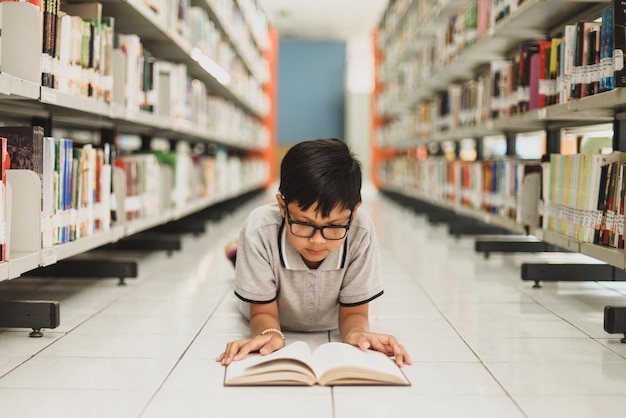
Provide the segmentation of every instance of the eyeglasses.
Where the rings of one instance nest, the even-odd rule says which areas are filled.
[[[287,220],[291,233],[297,237],[306,238],[310,238],[319,230],[323,238],[329,240],[339,240],[345,238],[350,227],[352,219],[352,212],[347,225],[337,225],[319,226],[304,222],[296,221],[290,217],[287,204],[285,204],[285,208]]]

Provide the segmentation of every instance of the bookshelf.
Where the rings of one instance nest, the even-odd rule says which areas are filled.
[[[491,61],[505,58],[523,42],[544,39],[569,24],[582,19],[597,18],[610,2],[592,1],[526,0],[507,16],[489,27],[483,36],[463,46],[449,61],[432,67],[431,73],[407,86],[397,83],[405,78],[400,69],[419,53],[408,39],[407,32],[424,38],[415,43],[423,44],[436,37],[435,33],[446,26],[450,18],[464,11],[472,1],[431,1],[433,10],[427,22],[418,29],[412,29],[415,17],[410,17],[420,5],[417,1],[394,2],[386,13],[379,34],[379,54],[378,87],[375,119],[382,127],[404,117],[420,103],[428,100],[451,84],[462,83],[472,79]],[[474,124],[422,135],[394,135],[378,146],[378,165],[402,155],[415,154],[417,148],[431,143],[457,142],[467,138],[481,139],[494,134],[510,135],[541,130],[557,130],[561,128],[615,122],[625,103],[624,88],[617,89],[496,119],[490,118]],[[521,224],[511,219],[468,207],[418,192],[410,184],[416,180],[400,176],[395,180],[378,178],[379,173],[374,173],[376,183],[385,189],[419,199],[476,219],[514,231],[533,234],[548,243],[593,257],[621,269],[626,268],[626,254],[624,250],[595,245],[577,240],[534,225]]]
[[[562,265],[563,269],[548,270],[561,280],[623,280],[626,263],[626,252],[621,241],[626,234],[623,218],[623,157],[626,150],[626,94],[623,64],[623,1],[513,0],[394,0],[383,16],[377,35],[375,57],[377,64],[372,123],[373,182],[380,189],[401,202],[410,199],[418,207],[437,208],[541,240],[545,243],[598,261],[597,270],[592,266]],[[541,175],[524,171],[515,199],[518,203],[513,216],[500,187],[507,191],[509,178],[497,171],[470,170],[469,177],[457,167],[462,163],[461,144],[468,139],[476,140],[476,161],[488,165],[498,160],[483,159],[483,140],[500,135],[507,143],[506,155],[501,159],[514,165],[519,134],[543,131],[546,139],[543,154],[551,160],[541,163]],[[590,126],[613,124],[612,157],[618,162],[596,165],[588,172],[588,161],[600,158],[599,151],[590,159],[578,147],[572,159],[551,158],[568,153],[562,146],[563,131]],[[613,334],[626,334],[626,307],[606,306],[604,310],[604,331]],[[605,185],[596,194],[584,173]],[[533,266],[524,264],[521,271],[523,280],[543,280],[528,277]],[[476,184],[486,178],[480,199],[475,200]],[[449,162],[437,165],[443,158]],[[428,163],[434,161],[434,170]]]
[[[166,141],[178,160],[172,168],[159,162],[159,207],[149,215],[130,219],[126,215],[147,200],[145,195],[131,199],[127,194],[129,181],[126,171],[111,162],[110,200],[104,210],[115,212],[117,219],[75,239],[50,246],[42,245],[42,232],[50,222],[66,222],[66,218],[85,217],[79,213],[64,213],[54,220],[45,220],[41,212],[42,180],[34,171],[13,169],[7,171],[6,206],[8,257],[0,266],[0,281],[16,278],[25,273],[123,239],[265,187],[272,182],[272,150],[275,145],[275,69],[270,68],[276,53],[276,39],[269,27],[263,11],[254,0],[223,1],[212,0],[152,2],[141,0],[105,0],[100,3],[102,17],[113,17],[115,34],[130,35],[132,42],[140,41],[146,62],[163,64],[156,78],[162,75],[160,89],[140,92],[140,99],[128,97],[128,52],[113,47],[110,52],[110,73],[101,77],[110,77],[110,97],[66,91],[65,86],[43,86],[41,80],[41,47],[44,34],[41,11],[35,6],[25,2],[1,2],[0,97],[0,124],[8,126],[45,125],[46,136],[51,136],[59,129],[69,132],[76,130],[93,132],[96,140],[93,147],[112,146],[118,159],[133,154],[118,147],[120,134],[141,137],[141,152],[151,151],[144,146],[157,138]],[[179,16],[193,16],[203,38],[191,30],[192,24]],[[190,100],[183,99],[184,108],[173,108],[176,98],[187,94]],[[150,100],[151,110],[137,107],[142,100]],[[97,78],[88,83],[109,83]],[[207,188],[205,181],[220,183]]]
[[[374,166],[384,166],[385,162],[416,155],[419,149],[432,145],[472,138],[480,142],[485,137],[499,134],[510,138],[519,133],[542,130],[552,134],[564,128],[613,122],[615,129],[614,150],[624,150],[619,135],[625,100],[625,89],[620,87],[613,90],[504,117],[490,118],[465,126],[454,126],[447,130],[427,129],[423,132],[412,132],[404,128],[384,131],[385,127],[403,120],[407,127],[415,122],[409,116],[417,106],[428,101],[451,85],[460,85],[489,72],[489,62],[510,57],[522,43],[547,39],[560,33],[565,25],[600,17],[602,10],[612,5],[609,1],[526,0],[509,11],[507,16],[494,23],[493,16],[484,34],[462,44],[456,52],[446,59],[429,58],[434,62],[420,61],[420,45],[437,45],[440,31],[445,31],[450,19],[466,11],[468,6],[482,1],[396,1],[387,10],[378,33],[378,61],[376,103],[373,119],[379,121],[377,151]],[[412,184],[417,180],[401,174],[391,179],[385,171],[374,173],[375,181],[382,189],[400,193],[515,232],[531,234],[548,243],[589,256],[621,269],[626,269],[626,252],[622,249],[612,248],[581,241],[535,225],[521,224],[509,218],[471,208],[418,192]],[[407,67],[418,72],[416,77],[408,78],[405,71]],[[420,62],[427,70],[416,71]],[[425,7],[430,8],[428,17],[423,16]],[[518,2],[497,2],[512,5]],[[428,23],[419,24],[420,17]],[[496,3],[485,1],[490,7]]]

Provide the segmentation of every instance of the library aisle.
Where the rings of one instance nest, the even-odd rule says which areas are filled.
[[[4,418],[46,418],[297,417],[498,417],[616,417],[626,410],[626,344],[619,344],[619,336],[606,334],[602,327],[604,305],[626,305],[626,286],[619,283],[547,283],[539,290],[520,280],[518,255],[493,255],[487,260],[474,252],[472,238],[453,239],[443,226],[433,227],[424,219],[365,188],[364,204],[377,225],[386,293],[371,305],[372,330],[396,335],[409,351],[415,364],[403,368],[413,385],[409,387],[315,387],[223,388],[223,368],[214,360],[228,341],[245,335],[248,328],[237,312],[232,287],[234,271],[223,255],[223,248],[235,235],[250,208],[271,199],[271,191],[210,226],[204,236],[184,238],[183,250],[168,257],[162,252],[135,255],[140,258],[139,277],[119,287],[116,280],[97,280],[22,278],[0,284],[0,297],[11,295],[61,300],[61,328],[45,331],[43,338],[29,338],[27,330],[0,329],[0,415]],[[303,339],[313,346],[337,337],[337,333],[301,334],[286,334],[288,340]]]

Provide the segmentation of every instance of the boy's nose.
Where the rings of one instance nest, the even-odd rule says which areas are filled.
[[[321,230],[316,230],[314,234],[310,239],[310,241],[315,242],[325,242],[325,238],[323,237],[322,232]]]

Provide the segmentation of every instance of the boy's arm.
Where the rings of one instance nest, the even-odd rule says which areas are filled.
[[[370,349],[382,352],[389,356],[394,356],[396,364],[401,367],[404,363],[409,364],[413,364],[406,350],[393,336],[384,334],[373,333],[369,331],[369,304],[365,303],[357,306],[340,306],[339,313],[339,329],[341,337],[344,342],[358,347],[365,350]]]
[[[258,336],[264,331],[270,329],[280,330],[280,326],[277,301],[275,299],[274,301],[266,304],[256,304],[250,303],[250,323],[249,327],[252,336]],[[274,332],[270,335],[281,337],[278,333]],[[261,350],[261,354],[268,354],[262,350]]]
[[[278,314],[278,306],[276,301],[265,304],[258,304],[250,303],[250,326],[251,338],[233,341],[227,344],[226,350],[216,360],[220,362],[224,365],[227,365],[234,361],[240,360],[248,354],[257,351],[264,356],[285,346],[285,342],[284,338],[280,332],[280,324]],[[264,330],[265,334],[261,335]]]
[[[339,329],[341,337],[344,342],[348,342],[349,334],[355,332],[369,332],[369,303],[348,307],[346,306],[340,306],[339,311]]]

